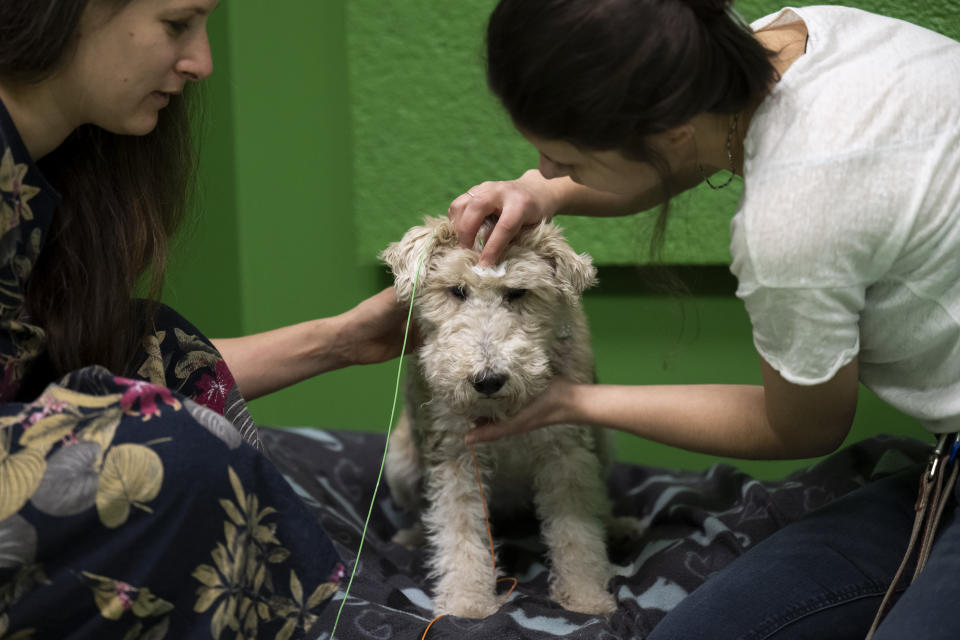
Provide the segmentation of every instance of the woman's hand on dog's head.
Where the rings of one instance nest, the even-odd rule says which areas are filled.
[[[554,189],[538,170],[530,170],[513,181],[485,182],[470,188],[452,202],[448,210],[448,216],[453,222],[461,245],[470,248],[474,247],[478,232],[488,218],[494,218],[495,224],[484,244],[478,265],[486,268],[497,263],[510,242],[524,227],[535,225],[556,215],[559,206]]]

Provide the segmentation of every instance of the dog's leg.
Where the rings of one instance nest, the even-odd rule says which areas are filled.
[[[594,614],[610,614],[616,609],[616,600],[606,589],[614,573],[606,552],[604,522],[611,510],[602,477],[601,465],[595,453],[572,441],[566,446],[564,434],[560,429],[551,429],[555,434],[550,456],[537,460],[535,482],[535,501],[551,563],[550,597],[568,610]]]
[[[472,458],[467,451],[434,464],[427,469],[427,507],[423,519],[432,553],[430,560],[432,575],[438,579],[434,603],[435,614],[445,613],[463,617],[482,618],[494,614],[499,607],[495,589],[497,575],[491,557],[479,487],[476,481]]]
[[[635,544],[642,539],[646,533],[647,529],[642,520],[631,516],[615,516],[610,513],[604,519],[607,541],[610,546],[619,546]]]
[[[640,519],[630,516],[614,516],[611,510],[603,514],[603,518],[607,541],[609,546],[618,546],[634,544],[641,539],[646,532],[646,527]],[[613,434],[608,430],[597,427],[591,427],[594,445],[601,468],[603,478],[607,478],[614,464]]]
[[[413,441],[410,418],[406,410],[401,416],[392,433],[385,466],[385,478],[393,498],[399,506],[416,517],[417,521],[409,528],[399,530],[393,537],[392,541],[409,549],[422,546],[424,542],[424,535],[420,517],[422,502],[421,496],[423,469],[419,454]]]

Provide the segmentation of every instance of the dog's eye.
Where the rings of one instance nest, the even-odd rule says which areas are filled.
[[[462,285],[458,285],[448,288],[451,295],[460,300],[467,300],[467,292],[466,288]]]
[[[512,302],[517,300],[525,296],[528,290],[524,289],[515,288],[511,288],[506,291],[504,297],[508,302]]]

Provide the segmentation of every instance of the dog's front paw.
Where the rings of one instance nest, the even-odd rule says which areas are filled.
[[[392,538],[392,542],[400,545],[409,550],[414,550],[425,545],[425,533],[422,524],[418,522],[412,527],[398,530]]]
[[[478,619],[490,616],[497,612],[500,607],[500,601],[492,594],[487,595],[469,594],[458,594],[453,596],[436,596],[434,604],[434,611],[435,615],[446,614],[462,617]]]
[[[617,610],[617,602],[612,594],[601,588],[581,584],[575,585],[571,588],[564,588],[556,585],[551,588],[551,599],[570,611],[598,615],[608,615]]]
[[[629,516],[621,516],[619,517],[610,517],[605,523],[606,536],[608,543],[612,546],[626,545],[640,540],[646,532],[646,527],[640,519]]]

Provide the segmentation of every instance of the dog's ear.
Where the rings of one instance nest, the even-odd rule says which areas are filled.
[[[577,300],[585,290],[597,283],[597,272],[589,255],[585,253],[578,254],[570,246],[563,236],[559,228],[551,223],[543,222],[536,228],[530,231],[532,244],[536,252],[545,258],[553,267],[557,283],[561,292],[571,300]]]
[[[400,241],[391,243],[378,257],[391,268],[394,278],[394,284],[398,300],[403,303],[409,301],[413,291],[413,287],[418,265],[420,265],[420,274],[419,283],[422,283],[427,272],[430,260],[442,249],[455,247],[457,243],[456,233],[451,222],[445,218],[426,217],[423,225],[411,228],[404,235]],[[423,255],[423,264],[419,263]]]

